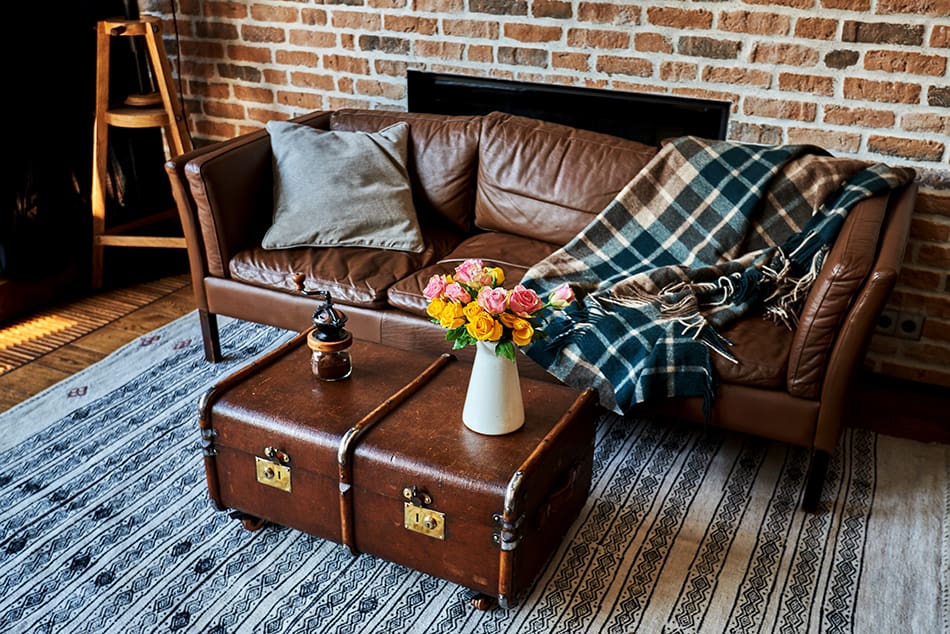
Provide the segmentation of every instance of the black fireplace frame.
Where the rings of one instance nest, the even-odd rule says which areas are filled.
[[[544,120],[617,136],[656,146],[665,139],[688,135],[711,139],[726,139],[731,102],[646,93],[638,93],[438,73],[409,69],[407,75],[408,111],[460,115],[481,115],[497,111]]]

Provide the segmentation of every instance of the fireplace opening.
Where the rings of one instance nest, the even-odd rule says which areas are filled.
[[[553,85],[407,70],[408,110],[412,112],[458,115],[481,115],[496,111],[544,120],[621,137],[656,146],[665,139],[688,135],[711,139],[725,139],[731,105],[727,102],[663,95]]]

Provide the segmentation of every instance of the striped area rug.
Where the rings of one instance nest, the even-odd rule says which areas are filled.
[[[222,340],[229,359],[217,366],[204,362],[197,316],[193,313],[129,344],[101,362],[0,415],[0,632],[255,632],[282,633],[345,632],[599,632],[948,632],[950,448],[848,430],[830,467],[819,513],[807,515],[798,510],[807,458],[801,449],[720,431],[607,415],[598,422],[594,479],[589,500],[527,598],[514,608],[480,612],[469,606],[467,589],[364,554],[353,557],[342,546],[286,528],[272,526],[252,533],[212,506],[207,496],[196,417],[198,398],[210,385],[290,336],[286,331],[223,319]]]
[[[42,310],[35,314],[11,322],[0,327],[0,374],[13,370],[122,317],[141,307],[187,286],[191,282],[188,274],[164,278],[130,287],[108,291],[80,299],[65,305]]]

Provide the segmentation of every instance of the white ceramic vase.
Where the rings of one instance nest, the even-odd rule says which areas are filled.
[[[494,343],[478,341],[476,345],[476,352],[462,414],[463,423],[471,430],[486,435],[502,435],[518,430],[524,423],[524,409],[517,363],[506,358],[496,355]]]

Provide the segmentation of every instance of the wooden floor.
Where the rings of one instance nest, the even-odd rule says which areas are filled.
[[[187,276],[175,276],[106,291],[57,307],[51,307],[0,326],[0,347],[13,347],[20,339],[22,352],[10,356],[0,370],[0,412],[5,410],[101,359],[121,346],[195,309],[192,287]],[[70,328],[56,329],[56,324],[82,322],[72,329],[80,331],[70,338]],[[26,353],[33,356],[12,369],[13,361],[22,358]],[[108,319],[102,320],[102,307],[108,307]],[[48,333],[39,332],[46,324],[53,324]],[[97,308],[100,314],[88,314]],[[22,334],[32,328],[33,334]],[[50,340],[58,345],[49,345]]]
[[[57,346],[15,369],[0,373],[0,411],[4,411],[77,371],[98,361],[122,345],[196,309],[188,276],[175,276],[106,292],[97,300],[118,302],[139,301],[139,306],[75,339]],[[846,413],[848,425],[867,428],[890,435],[929,442],[950,443],[950,390],[868,374],[860,376],[850,400],[851,406]],[[44,311],[50,315],[67,314],[74,302],[60,310]],[[0,346],[4,340],[4,326],[0,326]]]

